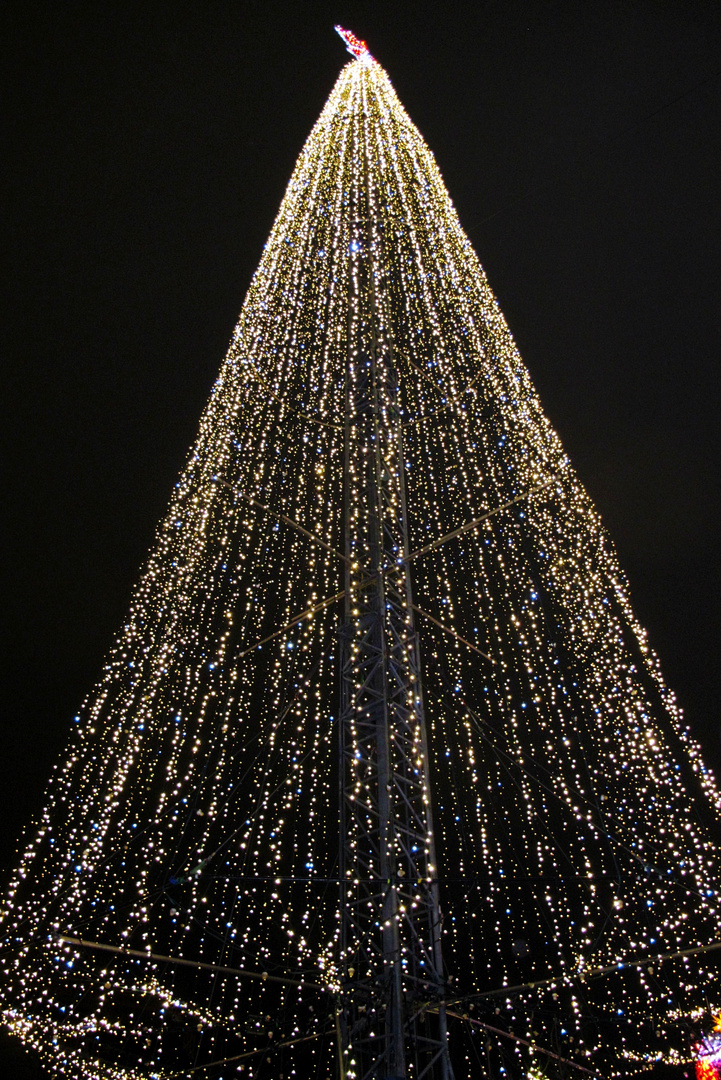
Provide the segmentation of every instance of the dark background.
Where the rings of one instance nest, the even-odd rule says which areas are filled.
[[[721,766],[718,708],[720,445],[718,419],[721,273],[721,12],[715,2],[479,2],[475,4],[214,2],[162,4],[47,2],[6,6],[0,44],[3,108],[0,331],[3,497],[0,862],[9,869],[24,824],[40,811],[46,779],[64,744],[71,717],[98,676],[198,422],[296,157],[347,57],[332,24],[339,21],[367,40],[431,148],[553,422],[617,545],[638,613],[711,765]],[[7,1076],[37,1075],[2,1045]]]

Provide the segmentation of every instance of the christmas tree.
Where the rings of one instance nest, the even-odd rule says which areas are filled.
[[[384,71],[352,35],[343,33],[354,58],[343,70],[296,165],[191,452],[102,678],[78,715],[68,757],[52,778],[46,810],[9,891],[3,914],[4,1022],[61,1075],[77,1077],[272,1076],[410,1077],[631,1075],[655,1061],[687,1061],[691,1035],[713,1006],[718,864],[714,828],[720,800],[635,618],[611,542],[547,420],[478,261],[459,223],[432,156],[400,104]]]

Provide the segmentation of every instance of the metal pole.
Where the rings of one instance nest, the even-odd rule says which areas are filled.
[[[347,1075],[362,1080],[407,1080],[411,1062],[413,1078],[453,1080],[447,1044],[440,914],[419,648],[414,626],[403,455],[400,393],[392,350],[392,315],[385,286],[382,227],[374,206],[369,103],[364,92],[355,122],[358,156],[348,237],[349,281],[348,353],[345,403],[344,512],[346,571],[346,619],[341,631],[340,787],[341,809],[341,999]]]

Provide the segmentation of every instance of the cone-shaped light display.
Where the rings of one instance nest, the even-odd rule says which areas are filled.
[[[45,811],[6,896],[3,918],[3,1019],[61,1077],[99,1078],[366,1076],[373,1065],[372,1039],[388,1040],[389,965],[395,965],[404,1076],[420,1075],[418,1039],[447,1011],[448,1053],[425,1076],[506,1076],[631,1075],[656,1059],[681,1060],[689,1049],[683,1025],[703,1023],[718,927],[719,858],[713,842],[719,799],[634,615],[611,542],[545,416],[476,255],[464,234],[431,153],[404,111],[384,70],[363,50],[343,69],[295,167],[187,462],[101,679],[76,718],[68,755],[52,777]],[[403,694],[388,714],[387,749],[360,734],[362,662],[359,644],[371,602],[399,594],[395,623],[382,612],[380,695]],[[423,982],[423,934],[441,943],[442,967]],[[378,908],[369,889],[366,876],[388,875]],[[430,910],[442,920],[432,931],[418,927]],[[377,529],[377,566],[365,539]]]

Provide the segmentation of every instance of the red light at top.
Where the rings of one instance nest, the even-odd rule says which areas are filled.
[[[373,59],[367,48],[366,43],[358,38],[350,31],[344,29],[337,24],[334,28],[345,42],[347,51],[360,60],[364,60],[368,61]]]

